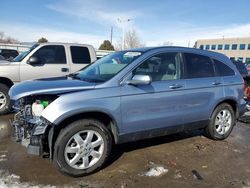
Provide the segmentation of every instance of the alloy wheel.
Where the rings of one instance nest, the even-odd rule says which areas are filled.
[[[222,135],[226,134],[231,127],[232,125],[232,115],[230,111],[226,109],[224,109],[220,111],[217,115],[215,121],[215,129],[218,134]]]
[[[71,137],[66,145],[64,152],[64,156],[67,163],[70,167],[77,169],[87,169],[94,165],[99,161],[103,154],[104,150],[104,141],[100,134],[97,132],[93,130],[85,130],[77,133]]]
[[[6,95],[2,92],[0,92],[0,109],[4,108],[7,102],[7,100]]]

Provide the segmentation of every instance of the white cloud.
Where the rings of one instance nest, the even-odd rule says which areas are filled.
[[[62,3],[60,0],[60,2],[47,5],[48,8],[55,11],[68,15],[76,17],[79,19],[86,19],[104,25],[110,24],[113,25],[120,27],[118,20],[119,17],[121,20],[130,19],[134,19],[137,17],[142,15],[141,11],[135,10],[130,10],[122,11],[119,9],[115,10],[110,8],[113,7],[107,2],[104,3],[104,1],[98,0],[85,1],[79,0],[64,0]]]
[[[153,46],[157,45],[162,44],[167,41],[170,41],[174,43],[174,45],[181,46],[188,46],[188,42],[189,43],[191,48],[193,46],[196,40],[201,39],[208,39],[221,38],[226,37],[224,38],[237,37],[250,37],[250,23],[246,23],[248,24],[240,24],[242,25],[233,24],[224,26],[220,26],[202,27],[186,24],[178,25],[174,26],[170,26],[167,28],[158,28],[154,31],[147,31],[142,34],[146,43],[147,46]],[[151,34],[154,33],[154,35]]]
[[[0,23],[0,27],[3,32],[10,36],[19,40],[20,41],[24,42],[36,41],[40,38],[43,37],[47,38],[50,42],[68,42],[77,43],[90,44],[97,48],[98,48],[101,43],[106,39],[106,35],[100,35],[84,34],[75,32],[63,31],[58,29],[54,29],[37,26],[26,24],[14,24]]]

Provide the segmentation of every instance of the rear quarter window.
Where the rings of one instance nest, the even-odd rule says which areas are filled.
[[[234,70],[229,67],[229,66],[222,62],[215,59],[212,60],[214,61],[217,72],[218,75],[221,76],[231,76],[235,75],[235,74]]]
[[[248,74],[247,68],[246,67],[244,63],[238,61],[234,61],[236,62],[233,62],[242,76],[244,76]]]

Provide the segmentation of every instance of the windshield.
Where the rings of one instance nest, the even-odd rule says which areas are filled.
[[[98,60],[94,63],[89,65],[89,66],[78,72],[70,76],[80,80],[91,82],[104,82],[112,78],[113,77],[124,68],[136,59],[142,54],[142,52],[128,51],[122,51],[120,52],[115,52],[104,57]]]
[[[29,50],[24,52],[20,54],[11,61],[15,62],[19,62],[23,60],[30,52],[38,46],[40,45],[38,44],[34,44]]]

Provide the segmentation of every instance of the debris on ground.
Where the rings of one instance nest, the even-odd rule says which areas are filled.
[[[168,164],[170,164],[172,166],[176,167],[177,165],[177,163],[173,160],[169,161]]]
[[[193,177],[198,180],[203,180],[203,177],[197,172],[199,171],[193,170],[192,171]]]
[[[179,179],[182,178],[181,171],[180,170],[176,170],[175,172],[176,174],[174,176],[175,179]]]

